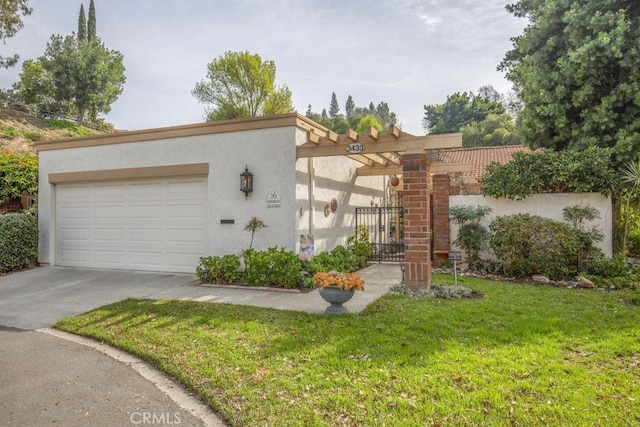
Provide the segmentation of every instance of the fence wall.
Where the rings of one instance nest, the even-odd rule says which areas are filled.
[[[449,198],[450,207],[465,205],[477,206],[478,205],[491,207],[492,212],[483,219],[482,224],[488,228],[490,223],[499,216],[505,216],[522,213],[541,216],[563,222],[563,211],[565,207],[577,205],[596,207],[600,214],[600,219],[587,224],[597,226],[604,235],[604,240],[596,245],[608,256],[612,256],[613,228],[613,216],[611,200],[598,193],[561,193],[559,194],[544,194],[532,195],[521,201],[516,201],[508,199],[496,199],[488,196],[476,195],[456,195]],[[450,235],[451,242],[455,241],[459,228],[451,222]],[[480,255],[487,258],[491,253],[484,253]],[[460,250],[460,248],[455,248],[452,243],[452,250]]]

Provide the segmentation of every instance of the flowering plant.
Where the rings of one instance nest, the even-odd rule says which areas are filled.
[[[364,281],[361,276],[355,273],[344,273],[336,271],[331,271],[329,272],[318,272],[313,275],[313,283],[317,286],[323,288],[331,286],[336,286],[343,290],[364,290]]]

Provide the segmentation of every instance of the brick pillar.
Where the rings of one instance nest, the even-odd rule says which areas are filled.
[[[427,154],[423,153],[407,154],[402,155],[403,177],[403,206],[405,210],[404,221],[405,267],[405,282],[408,288],[413,290],[424,289],[429,289],[431,284],[430,239],[430,230],[429,182],[430,178],[427,163]]]
[[[434,261],[435,265],[439,265],[439,262],[446,260],[448,252],[450,249],[450,223],[448,211],[449,207],[450,183],[448,174],[441,174],[432,176],[433,184],[433,243]]]

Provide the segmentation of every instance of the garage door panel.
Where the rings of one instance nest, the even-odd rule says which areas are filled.
[[[88,228],[81,228],[61,227],[60,230],[60,239],[64,241],[72,242],[87,242],[89,239],[89,232]]]
[[[65,206],[60,213],[63,218],[67,220],[88,219],[89,217],[89,208],[82,206]]]
[[[103,264],[100,266],[104,266],[106,264],[110,264],[115,266],[119,266],[125,263],[126,257],[124,251],[120,250],[104,251],[106,250],[96,250],[92,252],[94,256],[93,262],[99,264]]]
[[[193,273],[200,257],[206,254],[206,242],[207,190],[206,177],[141,180],[131,180],[118,182],[56,185],[56,242],[57,264],[71,266],[181,272]]]
[[[57,194],[57,201],[60,202],[74,201],[84,199],[88,199],[90,194],[90,190],[88,185],[80,185],[82,186],[74,185],[65,186],[65,191]]]
[[[182,243],[204,243],[204,229],[200,228],[198,229],[171,229],[167,230],[167,239],[169,242]]]
[[[138,219],[161,219],[163,216],[163,203],[155,203],[153,204],[146,204],[142,205],[138,204],[130,204],[128,212],[129,218]]]
[[[123,227],[115,228],[104,228],[94,227],[93,230],[93,240],[97,242],[125,242],[125,231]]]
[[[134,243],[139,242],[163,242],[163,228],[143,228],[145,229],[129,228],[129,241]]]
[[[61,252],[61,261],[67,263],[79,263],[78,266],[86,265],[89,261],[89,252],[84,249],[62,249]]]
[[[124,204],[110,206],[108,205],[94,205],[92,212],[93,212],[93,218],[99,220],[123,220],[125,217],[125,213],[126,209]]]
[[[95,200],[106,201],[115,201],[122,200],[124,195],[124,184],[111,184],[113,183],[105,184],[93,184],[92,189],[91,195]]]

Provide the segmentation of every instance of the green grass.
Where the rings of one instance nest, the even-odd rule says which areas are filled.
[[[639,306],[627,303],[637,298],[638,291],[584,291],[461,278],[460,283],[486,295],[483,299],[455,300],[413,299],[398,295],[386,295],[360,314],[325,316],[258,308],[180,301],[126,300],[56,324],[58,328],[102,340],[148,360],[196,392],[232,425],[284,425],[288,426],[361,425],[413,426],[450,425],[537,425],[608,426],[640,424],[640,323]],[[435,281],[450,282],[451,277],[435,276]]]

